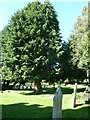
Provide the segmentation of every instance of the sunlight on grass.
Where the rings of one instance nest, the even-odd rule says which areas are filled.
[[[7,118],[8,115],[11,118],[52,118],[53,103],[53,99],[55,91],[52,91],[55,89],[51,88],[47,88],[49,89],[45,89],[45,93],[38,95],[33,94],[33,91],[29,91],[21,90],[20,91],[10,90],[9,92],[7,91],[2,92],[4,93],[0,93],[0,99],[2,95],[2,110],[3,114],[2,114],[4,118]],[[63,95],[62,104],[63,114],[63,118],[67,118],[69,117],[71,118],[76,117],[74,118],[80,117],[78,118],[82,117],[87,118],[88,114],[87,110],[89,110],[90,108],[90,104],[85,104],[85,99],[83,98],[83,94],[84,96],[87,94],[82,91],[85,86],[79,85],[78,84],[78,88],[79,92],[77,92],[77,99],[76,104],[78,105],[74,108],[72,108],[72,103],[73,91],[74,85],[70,85],[64,86],[62,85],[61,87]],[[83,103],[82,101],[83,99]],[[1,100],[0,102],[1,104]]]

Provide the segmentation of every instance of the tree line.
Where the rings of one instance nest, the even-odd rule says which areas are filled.
[[[10,83],[13,82],[12,88],[18,81],[21,85],[28,81],[33,81],[35,85],[35,92],[40,93],[42,92],[42,88],[41,84],[42,80],[43,80],[52,84],[55,82],[59,81],[64,82],[67,78],[69,82],[74,83],[76,79],[78,81],[76,82],[82,81],[88,78],[88,80],[90,79],[89,75],[90,71],[90,58],[88,52],[89,54],[89,44],[88,40],[90,28],[89,22],[88,11],[89,5],[84,7],[81,16],[78,17],[75,23],[74,31],[71,34],[68,42],[63,41],[62,38],[59,26],[59,22],[57,18],[57,14],[54,8],[50,2],[46,0],[43,4],[39,1],[37,1],[30,3],[28,3],[27,6],[22,9],[17,11],[11,18],[7,26],[3,27],[5,28],[0,32],[1,43],[2,47],[1,49],[2,65],[2,73],[3,89],[8,89]],[[6,87],[5,84],[6,80],[7,82]]]

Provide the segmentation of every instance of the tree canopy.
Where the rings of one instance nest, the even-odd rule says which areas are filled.
[[[12,81],[21,83],[22,82],[31,81],[29,80],[34,81],[35,85],[35,91],[39,93],[42,92],[41,81],[44,80],[52,83],[58,80],[62,79],[63,81],[68,78],[70,82],[70,80],[82,78],[83,80],[86,76],[86,71],[87,73],[87,77],[89,77],[90,71],[90,45],[89,47],[90,41],[90,23],[90,8],[89,4],[83,8],[82,13],[76,20],[73,31],[68,42],[62,41],[62,37],[60,32],[59,23],[57,18],[57,14],[54,8],[49,1],[46,0],[44,3],[40,2],[37,0],[37,1],[30,3],[29,3],[22,9],[17,11],[11,18],[7,26],[5,26],[3,30],[0,33],[0,37],[2,45],[2,53],[1,51],[2,59],[2,80]]]
[[[89,13],[88,11],[89,7],[87,6],[85,6],[82,11],[82,14],[79,16],[78,17],[74,25],[74,29],[72,35],[71,33],[70,41],[71,47],[72,53],[71,51],[72,57],[72,59],[73,65],[78,67],[79,68],[83,69],[87,71],[90,69],[90,64],[89,49],[89,32],[90,34],[89,25],[89,18],[88,13]]]
[[[2,32],[2,45],[3,53],[2,51],[3,61],[2,71],[3,73],[3,79],[7,79],[11,80],[11,79],[19,81],[24,80],[34,80],[35,82],[39,82],[43,80],[41,79],[49,79],[53,78],[50,76],[57,74],[57,64],[60,65],[60,58],[62,54],[62,44],[59,26],[59,23],[57,19],[57,15],[54,8],[48,1],[43,3],[36,1],[37,2],[28,3],[28,5],[22,9],[17,11],[11,18],[10,22],[9,23],[4,29]],[[6,73],[7,70],[7,75]]]

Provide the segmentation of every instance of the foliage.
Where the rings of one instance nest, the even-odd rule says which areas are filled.
[[[9,27],[7,26],[5,27],[4,27],[3,31],[1,33],[1,43],[2,47],[1,51],[2,49],[1,56],[2,60],[1,58],[2,62],[2,79],[5,80],[12,80],[12,74],[13,68],[12,70],[13,60],[12,58],[13,56],[12,44],[11,46],[12,42],[9,38],[10,34],[9,33]]]
[[[12,78],[17,81],[21,81],[21,80],[25,81],[27,80],[42,81],[42,79],[47,79],[49,80],[58,73],[57,62],[59,67],[60,63],[60,58],[62,54],[61,36],[60,35],[59,22],[58,22],[56,13],[53,6],[47,1],[43,2],[45,3],[40,3],[39,1],[35,1],[37,2],[28,3],[28,5],[21,10],[19,10],[12,16],[8,26],[4,29],[2,33],[3,35],[2,39],[3,49],[3,63],[2,70],[4,77],[3,75],[3,79],[7,79],[11,80],[11,78]],[[7,73],[6,75],[6,71],[8,71]],[[5,41],[5,45],[4,43]]]
[[[61,66],[62,64],[61,71],[60,70],[61,74],[60,74],[62,79],[65,83],[73,83],[83,81],[86,77],[86,71],[82,69],[78,68],[78,67],[73,65],[71,51],[72,53],[72,49],[70,47],[70,41],[66,42],[64,40],[62,47],[63,45],[63,53],[62,58],[62,62]]]
[[[89,9],[90,6],[88,5],[89,6],[85,6],[82,11],[82,14],[79,16],[78,17],[74,25],[74,29],[73,32],[70,37],[70,46],[71,50],[72,62],[74,66],[78,67],[78,68],[86,71],[87,73],[87,77],[86,77],[88,82],[89,82],[90,76],[90,59],[89,50],[90,52],[89,48],[90,50],[89,45],[89,36],[90,32],[89,25],[90,21],[89,23],[90,20],[89,13],[90,12]]]
[[[88,8],[89,7],[85,6],[80,17],[79,15],[74,25],[74,31],[71,36],[70,38],[72,53],[72,55],[73,59],[72,57],[73,64],[78,66],[78,67],[86,70],[89,69],[89,61],[90,63],[88,52],[88,45],[89,47],[88,42],[89,27],[88,24]]]

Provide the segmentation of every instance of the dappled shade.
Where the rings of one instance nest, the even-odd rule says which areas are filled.
[[[69,109],[63,110],[63,117],[68,119],[70,118],[74,119],[72,118],[77,118],[81,119],[85,118],[86,120],[88,117],[88,120],[90,119],[90,106],[86,106],[88,107],[83,107],[76,109]]]
[[[28,103],[15,103],[17,104],[3,105],[2,106],[2,117],[5,118],[51,118],[52,114],[52,107],[43,107],[42,105],[38,104],[29,105]]]

